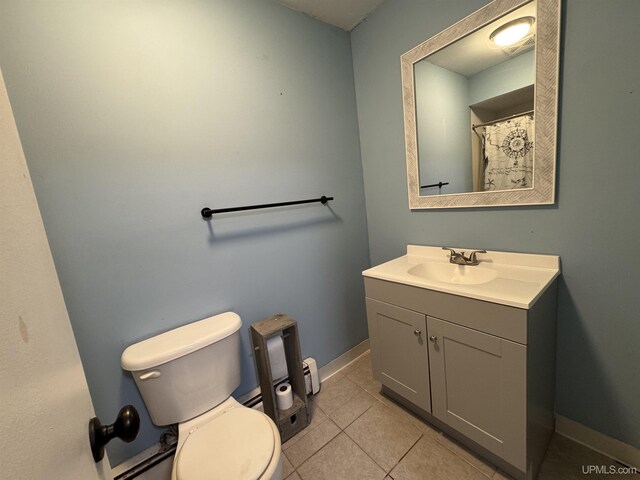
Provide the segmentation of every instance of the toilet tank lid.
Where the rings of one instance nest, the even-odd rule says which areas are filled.
[[[168,331],[132,345],[125,349],[121,357],[121,367],[128,371],[139,371],[155,367],[198,350],[223,339],[238,331],[241,326],[241,319],[236,313],[226,312],[197,321]]]

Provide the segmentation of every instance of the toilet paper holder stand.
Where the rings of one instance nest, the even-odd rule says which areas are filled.
[[[277,314],[250,325],[250,332],[261,391],[264,411],[274,422],[278,428],[283,443],[305,428],[310,422],[307,396],[303,370],[303,365],[297,324],[296,320],[285,314]],[[288,373],[293,395],[293,405],[286,410],[279,410],[277,405],[267,341],[274,336],[282,336]]]

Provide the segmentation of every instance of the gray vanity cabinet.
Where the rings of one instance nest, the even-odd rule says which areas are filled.
[[[385,392],[449,434],[454,436],[515,478],[535,478],[554,428],[554,415],[556,284],[555,280],[529,310],[377,279],[365,277],[366,301],[373,374],[382,384]]]
[[[524,465],[526,418],[526,346],[432,317],[428,317],[430,376],[432,391],[432,412],[434,416],[493,453],[515,465]]]
[[[426,315],[372,299],[366,298],[367,315],[369,320],[370,342],[372,354],[372,367],[381,383],[415,405],[427,411],[431,411],[429,385],[429,362],[426,335]]]

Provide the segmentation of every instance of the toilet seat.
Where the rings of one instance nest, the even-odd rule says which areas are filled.
[[[266,415],[258,411],[243,407],[233,408],[190,431],[176,457],[176,476],[178,480],[242,479],[247,480],[255,480],[260,479],[271,463],[276,444],[270,421]]]

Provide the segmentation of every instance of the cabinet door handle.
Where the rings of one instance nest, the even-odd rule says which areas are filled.
[[[417,330],[419,329],[415,330],[414,331],[414,335],[418,336],[421,335],[422,331],[421,333],[421,330]]]
[[[435,343],[437,340],[437,336],[432,335],[432,336],[429,337],[429,339],[430,341]]]

